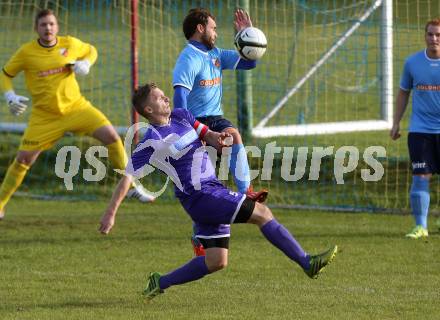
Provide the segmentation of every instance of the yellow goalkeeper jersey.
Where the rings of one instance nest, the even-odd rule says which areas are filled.
[[[56,45],[49,47],[44,47],[36,40],[27,43],[20,47],[19,49],[4,66],[3,71],[6,76],[11,78],[17,75],[19,72],[24,71],[26,85],[32,97],[33,107],[32,113],[42,115],[40,116],[58,115],[62,115],[67,113],[77,106],[83,105],[87,100],[82,96],[74,74],[69,65],[73,61],[86,59],[92,64],[96,61],[97,57],[96,49],[91,45],[83,42],[76,38],[68,36],[58,36]]]

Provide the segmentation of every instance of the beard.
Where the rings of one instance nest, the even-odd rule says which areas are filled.
[[[211,50],[213,49],[215,45],[215,41],[210,39],[208,35],[206,34],[207,33],[203,34],[201,39],[203,44],[209,49],[207,50]]]

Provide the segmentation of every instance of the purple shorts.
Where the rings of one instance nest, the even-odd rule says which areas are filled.
[[[217,181],[210,181],[203,184],[201,190],[193,192],[191,195],[181,202],[185,210],[191,217],[195,224],[195,235],[200,238],[210,239],[230,236],[230,224],[234,222],[236,216],[240,209],[243,202],[246,198],[244,194],[230,190]]]

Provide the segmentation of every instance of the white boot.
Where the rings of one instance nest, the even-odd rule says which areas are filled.
[[[126,198],[135,198],[139,200],[141,202],[145,203],[149,202],[153,202],[155,199],[153,196],[140,189],[132,188],[127,192]]]

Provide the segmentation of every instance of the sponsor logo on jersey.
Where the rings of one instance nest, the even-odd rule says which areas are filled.
[[[57,68],[56,68],[43,71],[38,72],[38,77],[45,77],[50,75],[57,74],[65,72],[70,72],[70,68],[65,66]]]
[[[60,54],[65,57],[69,56],[68,55],[68,49],[66,48],[61,48],[60,50]]]
[[[215,67],[220,68],[220,60],[217,58],[213,59],[212,58],[212,62]]]
[[[416,86],[416,89],[422,91],[440,91],[440,85],[425,85],[421,84]]]
[[[201,80],[199,81],[199,85],[202,87],[211,87],[217,85],[219,85],[221,82],[221,78],[219,77],[215,77],[217,78],[205,80]]]

